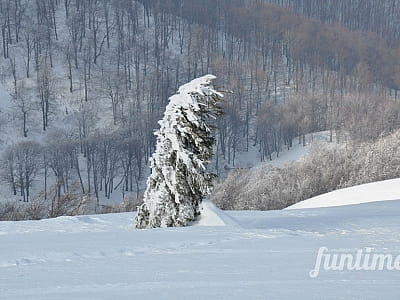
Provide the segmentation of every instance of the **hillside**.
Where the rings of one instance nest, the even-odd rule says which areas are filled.
[[[237,169],[232,171],[225,180],[217,185],[211,199],[221,208],[229,210],[259,210],[282,209],[304,200],[348,187],[379,181],[400,178],[400,167],[399,162],[400,156],[400,130],[374,142],[364,143],[356,143],[352,141],[340,144],[327,142],[326,133],[315,134],[315,138],[307,139],[309,145],[293,147],[293,151],[285,152],[276,162],[267,163],[248,169]],[[298,151],[304,155],[300,156],[293,155]],[[395,184],[392,188],[397,196]]]
[[[240,212],[222,212],[208,205],[205,225],[226,225],[222,226],[197,226],[182,228],[151,230],[136,230],[132,228],[134,213],[59,218],[39,221],[0,222],[0,299],[8,300],[19,299],[137,299],[207,299],[211,298],[228,299],[398,299],[400,276],[398,271],[321,271],[318,277],[313,279],[309,277],[309,272],[314,268],[318,250],[322,245],[333,251],[354,253],[359,249],[371,248],[374,253],[399,254],[400,224],[400,200],[343,207],[261,212],[250,211]]]

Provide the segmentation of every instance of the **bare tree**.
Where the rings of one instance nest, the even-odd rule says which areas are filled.
[[[12,185],[14,190],[14,192],[16,187],[20,190],[20,194],[24,202],[28,202],[30,195],[30,189],[34,181],[40,166],[40,156],[41,148],[38,143],[34,142],[22,142],[15,145],[8,151],[13,151],[13,154],[8,153],[8,158],[12,159],[8,167],[9,179]],[[15,163],[12,167],[13,160]],[[15,175],[11,175],[13,171]]]
[[[13,95],[12,100],[14,105],[17,110],[17,113],[19,117],[18,119],[22,120],[22,132],[24,137],[28,137],[28,125],[30,118],[30,114],[36,108],[32,99],[31,90],[26,86],[24,81],[20,81],[17,85],[16,94]]]
[[[46,59],[42,59],[37,75],[37,87],[39,95],[40,103],[40,107],[42,115],[42,125],[43,131],[46,131],[48,124],[50,111],[50,107],[54,96],[54,92],[55,84],[51,71]]]

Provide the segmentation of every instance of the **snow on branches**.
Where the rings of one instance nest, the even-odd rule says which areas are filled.
[[[214,127],[209,123],[223,112],[218,104],[224,95],[214,90],[211,81],[217,77],[210,74],[196,79],[180,87],[177,94],[170,97],[170,101],[166,108],[163,119],[159,122],[160,128],[155,134],[157,138],[156,149],[151,158],[151,174],[148,179],[147,186],[144,196],[144,204],[139,207],[135,223],[136,228],[147,228],[185,226],[196,219],[200,214],[199,205],[202,200],[210,191],[214,174],[207,172],[206,167],[212,156],[212,147],[214,143],[213,131]]]

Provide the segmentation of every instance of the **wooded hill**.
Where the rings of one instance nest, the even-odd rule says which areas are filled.
[[[0,22],[2,31],[0,50],[0,79],[11,100],[1,101],[0,122],[0,150],[2,158],[1,192],[5,199],[29,201],[36,197],[52,203],[51,216],[67,212],[57,208],[66,199],[84,197],[98,208],[102,204],[140,197],[147,172],[148,159],[154,148],[154,131],[170,96],[184,83],[209,72],[218,76],[217,88],[227,91],[224,104],[225,115],[215,122],[219,129],[212,168],[220,175],[225,175],[227,169],[237,166],[237,154],[257,149],[261,161],[270,159],[308,133],[326,130],[339,142],[350,136],[352,141],[370,141],[391,133],[400,127],[400,106],[396,93],[400,87],[399,50],[389,32],[396,32],[395,11],[366,26],[365,17],[351,19],[342,11],[356,7],[355,1],[339,1],[340,9],[334,8],[331,0],[326,8],[319,4],[310,11],[306,0],[299,6],[287,1],[277,1],[273,6],[262,1],[244,0],[118,1],[104,0],[5,0],[0,2]],[[386,12],[392,1],[383,1]],[[367,30],[371,32],[353,31],[349,29]],[[365,13],[371,1],[366,1]],[[343,25],[334,25],[336,19]]]
[[[246,55],[250,55],[258,48],[263,56],[263,67],[265,71],[267,58],[277,56],[286,58],[288,70],[288,83],[293,78],[296,85],[296,78],[302,78],[305,72],[312,71],[307,68],[319,67],[338,72],[339,76],[355,76],[367,84],[374,82],[380,84],[396,91],[400,89],[400,51],[398,42],[396,48],[390,48],[386,39],[375,32],[389,31],[389,29],[383,30],[380,26],[374,27],[373,22],[368,22],[369,26],[357,23],[357,17],[353,18],[350,27],[364,30],[374,28],[369,32],[354,32],[342,26],[334,24],[325,24],[320,21],[297,15],[290,9],[257,1],[236,0],[232,1],[219,0],[215,1],[209,0],[198,1],[192,0],[171,1],[147,0],[141,1],[146,9],[156,13],[169,12],[187,20],[191,23],[200,23],[222,31],[242,40],[247,51]],[[303,8],[296,6],[298,10],[305,12],[309,15],[319,15],[323,12],[317,13],[329,4],[319,1],[318,5],[304,1]],[[365,3],[363,14],[359,19],[364,21],[368,20],[366,13],[372,11],[373,7]],[[212,44],[216,45],[220,42],[218,35],[208,36]],[[332,22],[335,18],[327,16],[319,16],[325,22]],[[393,5],[389,17],[393,16],[396,11]],[[382,18],[378,24],[386,25],[386,19]],[[345,4],[335,3],[345,11]],[[315,13],[306,7],[315,9]]]

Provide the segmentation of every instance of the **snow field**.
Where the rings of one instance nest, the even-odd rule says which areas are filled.
[[[259,212],[251,211],[222,212],[206,201],[203,206],[203,218],[198,226],[149,230],[135,230],[133,226],[134,214],[130,213],[59,218],[39,221],[0,222],[0,299],[124,299],[347,299],[399,299],[400,272],[393,271],[324,271],[315,279],[309,278],[309,272],[314,266],[318,248],[323,247],[350,252],[369,247],[378,252],[400,254],[400,201],[381,202],[339,207]]]

